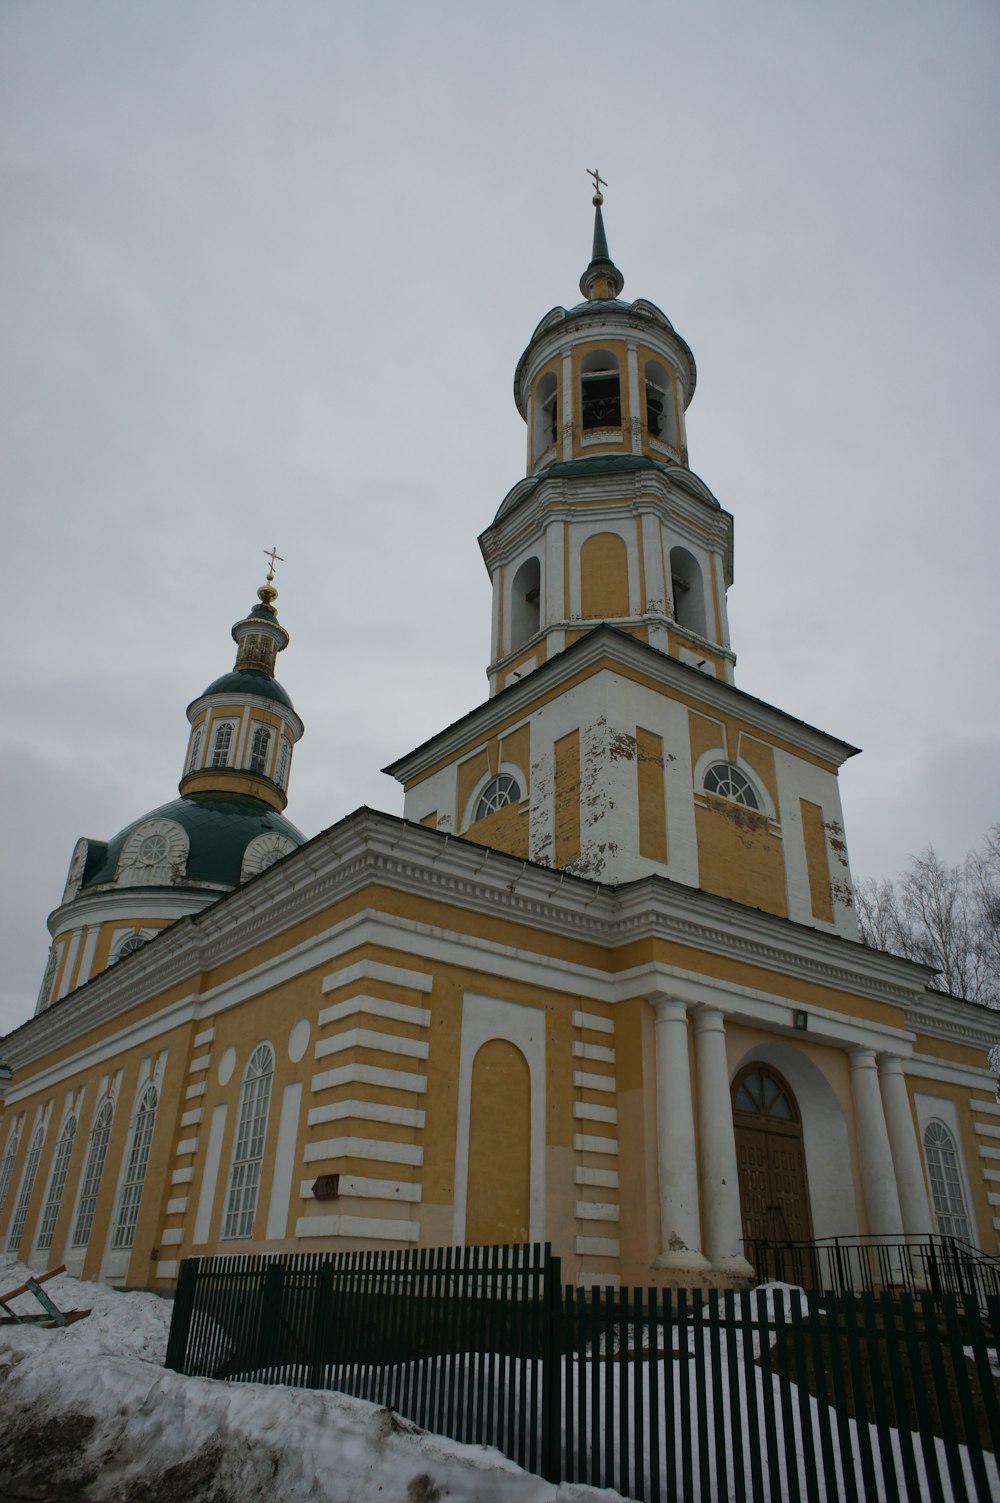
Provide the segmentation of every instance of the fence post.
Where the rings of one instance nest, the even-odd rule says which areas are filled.
[[[318,1286],[316,1306],[314,1335],[311,1357],[309,1387],[314,1388],[323,1388],[327,1386],[325,1379],[329,1344],[329,1324],[333,1285],[333,1265],[329,1260],[320,1264],[317,1270]]]
[[[561,1278],[561,1260],[551,1255],[551,1244],[545,1244],[543,1268],[541,1355],[542,1367],[541,1397],[542,1401],[540,1471],[545,1480],[558,1483],[561,1479],[562,1465],[562,1334],[563,1293]]]
[[[178,1372],[184,1372],[187,1345],[193,1311],[194,1299],[201,1259],[190,1258],[182,1261],[180,1273],[175,1292],[164,1366]]]
[[[283,1261],[275,1260],[266,1267],[260,1295],[261,1303],[253,1370],[257,1371],[278,1365],[279,1360],[278,1341],[281,1319],[281,1304],[284,1287],[286,1270]]]

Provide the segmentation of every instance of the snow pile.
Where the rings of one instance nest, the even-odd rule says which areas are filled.
[[[524,1472],[493,1449],[464,1445],[425,1433],[384,1409],[337,1394],[181,1377],[162,1368],[171,1305],[150,1293],[123,1294],[61,1275],[44,1286],[61,1310],[92,1308],[93,1315],[64,1329],[0,1326],[0,1490],[82,1489],[93,1503],[362,1503],[379,1498],[398,1503],[461,1503],[613,1503],[620,1495],[584,1486],[550,1484]],[[0,1258],[0,1291],[22,1282],[30,1271],[9,1259]],[[18,1313],[32,1313],[39,1308],[30,1295],[15,1302]]]

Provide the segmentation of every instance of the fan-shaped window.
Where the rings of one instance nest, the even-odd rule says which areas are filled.
[[[267,759],[271,736],[271,731],[267,727],[258,726],[254,729],[248,765],[250,771],[264,776],[266,772]]]
[[[233,723],[223,722],[216,726],[212,749],[211,762],[212,768],[225,767],[229,765],[234,728]]]
[[[728,763],[720,762],[710,766],[704,776],[704,785],[705,791],[755,810],[759,810],[759,801],[749,778],[738,768]]]
[[[191,742],[189,756],[187,766],[187,772],[191,773],[196,767],[200,750],[202,735],[200,727],[194,733]]]
[[[540,564],[538,558],[532,557],[523,562],[515,573],[511,589],[511,608],[510,649],[513,650],[538,632],[540,621]]]
[[[282,735],[279,744],[279,749],[276,781],[283,790],[287,786],[291,747],[289,740]]]
[[[111,1247],[117,1249],[132,1248],[155,1124],[158,1095],[155,1086],[150,1082],[143,1091],[133,1124],[126,1170]]]
[[[533,460],[537,461],[549,448],[557,442],[558,430],[558,396],[557,379],[554,374],[548,373],[539,380],[535,393],[534,408],[534,429]]]
[[[39,1250],[51,1249],[56,1222],[65,1186],[77,1125],[75,1116],[71,1114],[66,1120],[56,1146],[48,1192],[43,1210],[37,1244]]]
[[[677,624],[702,636],[707,633],[704,584],[701,567],[693,555],[685,548],[678,546],[670,550],[670,568],[674,605],[674,616]]]
[[[146,941],[145,937],[136,933],[131,933],[121,939],[115,947],[109,961],[109,965],[113,965],[129,954],[133,953],[143,946]]]
[[[926,1127],[923,1141],[933,1208],[939,1232],[971,1242],[970,1230],[956,1146],[952,1134],[942,1122],[933,1119]]]
[[[260,1044],[254,1051],[248,1063],[241,1091],[233,1164],[222,1234],[224,1238],[252,1238],[259,1190],[275,1058],[269,1045]]]
[[[769,1117],[780,1122],[791,1123],[797,1121],[797,1111],[782,1081],[766,1068],[760,1067],[744,1073],[737,1083],[733,1098],[733,1110],[763,1117]]]
[[[271,831],[253,838],[246,847],[241,865],[240,882],[246,881],[274,864],[295,848],[294,842],[287,836],[277,832]]]
[[[77,1247],[86,1246],[89,1240],[109,1142],[113,1117],[113,1103],[106,1099],[97,1115],[91,1132],[79,1203],[72,1238],[72,1246]]]
[[[182,826],[175,821],[165,818],[153,818],[143,822],[130,833],[122,849],[116,876],[119,885],[129,887],[146,885],[151,886],[171,885],[184,871],[189,851],[189,838]]]
[[[2,1210],[10,1184],[19,1143],[19,1134],[14,1130],[9,1137],[3,1158],[0,1162],[0,1210]]]
[[[581,427],[586,430],[620,426],[622,420],[619,363],[611,351],[592,351],[584,358],[581,368]]]
[[[480,797],[476,809],[475,820],[478,821],[485,818],[492,813],[508,805],[520,801],[522,794],[517,780],[509,774],[501,774],[489,782]]]
[[[30,1143],[20,1188],[12,1219],[7,1245],[8,1252],[15,1251],[19,1248],[29,1205],[38,1169],[44,1137],[44,1128],[40,1125],[36,1128]]]

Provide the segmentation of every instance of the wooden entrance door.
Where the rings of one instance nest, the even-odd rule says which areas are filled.
[[[786,1082],[768,1066],[751,1065],[740,1073],[733,1085],[733,1107],[743,1229],[745,1240],[802,1241],[811,1239],[812,1232],[801,1123],[796,1101]]]

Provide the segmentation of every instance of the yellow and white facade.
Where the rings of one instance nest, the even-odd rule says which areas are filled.
[[[518,367],[514,394],[527,426],[528,468],[480,539],[494,597],[488,701],[391,766],[404,788],[403,818],[362,808],[308,842],[271,824],[229,862],[230,881],[195,877],[164,810],[128,830],[97,867],[86,850],[52,922],[59,967],[38,1014],[2,1042],[13,1072],[0,1117],[0,1238],[34,1266],[63,1262],[86,1277],[168,1288],[186,1255],[550,1239],[578,1284],[725,1283],[750,1276],[743,1241],[763,1226],[788,1237],[948,1231],[995,1255],[1000,1231],[1000,1112],[985,1057],[998,1032],[993,1012],[928,990],[926,969],[859,944],[836,774],[855,748],[737,689],[726,615],[733,521],[689,468],[683,417],[696,383],[692,353],[654,304],[622,301],[598,206],[594,251],[578,308],[553,310],[538,326]],[[271,671],[282,642],[271,600],[237,627],[238,667],[194,702],[180,800],[243,799],[280,821],[298,716],[249,674]],[[110,966],[114,932],[129,925],[148,941]],[[123,854],[155,834],[155,876]]]

